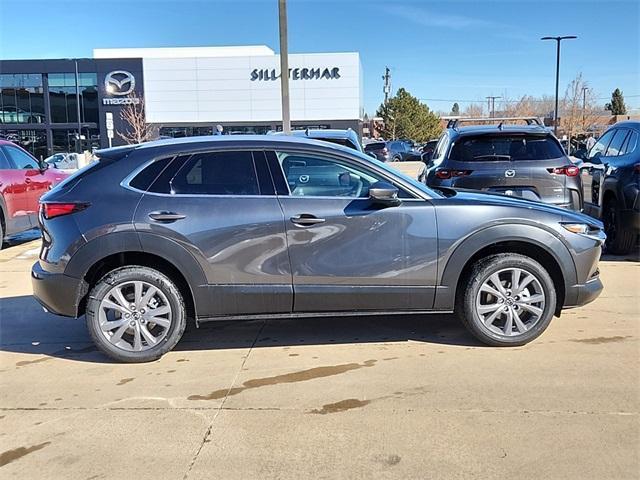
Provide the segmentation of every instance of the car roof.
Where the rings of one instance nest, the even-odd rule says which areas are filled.
[[[626,121],[621,121],[614,124],[607,128],[610,129],[618,127],[622,127],[631,128],[636,130],[640,130],[640,121],[636,120],[624,120]]]
[[[286,135],[299,137],[314,138],[348,139],[357,138],[355,131],[348,129],[307,129],[305,130],[294,130],[287,134],[283,132],[274,132],[273,135]]]
[[[256,148],[273,148],[285,146],[307,146],[315,148],[330,149],[350,153],[357,152],[357,150],[337,144],[306,138],[308,137],[285,135],[265,135],[244,134],[240,135],[215,135],[174,138],[158,140],[137,144],[120,146],[96,151],[96,155],[101,158],[112,158],[121,157],[134,150],[158,149],[164,147],[194,146],[228,147],[235,148],[239,147]]]
[[[549,134],[552,132],[545,127],[536,125],[504,125],[500,126],[494,125],[473,125],[475,126],[460,127],[453,129],[447,129],[451,136],[491,135],[510,134]]]

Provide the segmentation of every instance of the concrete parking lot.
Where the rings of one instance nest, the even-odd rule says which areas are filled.
[[[82,321],[46,315],[31,296],[29,269],[37,257],[38,240],[22,241],[0,251],[0,478],[104,479],[364,478],[515,478],[636,479],[640,470],[640,266],[637,258],[607,259],[600,265],[606,290],[597,301],[581,309],[565,312],[539,340],[522,348],[499,349],[480,346],[451,317],[384,317],[265,321],[207,324],[198,330],[190,329],[175,350],[153,364],[115,365],[93,348]]]

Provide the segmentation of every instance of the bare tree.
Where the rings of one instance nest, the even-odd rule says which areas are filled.
[[[578,73],[576,77],[570,82],[566,89],[564,98],[561,105],[561,126],[568,136],[571,138],[588,131],[594,126],[597,121],[599,109],[594,91],[589,87],[587,83],[583,78],[582,73]]]
[[[120,137],[128,144],[136,144],[152,140],[158,138],[158,126],[151,125],[146,122],[144,99],[137,97],[134,92],[130,97],[131,103],[127,104],[120,112],[120,117],[127,126],[125,132],[117,132]]]
[[[465,108],[463,112],[463,116],[469,118],[474,118],[483,117],[484,113],[484,106],[480,103],[471,103]]]

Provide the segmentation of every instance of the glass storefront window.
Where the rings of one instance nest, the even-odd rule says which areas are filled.
[[[44,104],[44,96],[42,82],[42,75],[36,74],[0,74],[0,123],[9,124],[45,123]]]
[[[81,136],[79,139],[77,129],[53,129],[52,134],[53,144],[52,149],[53,153],[65,153],[78,152],[80,146],[81,151],[93,151],[100,148],[100,138],[99,129],[95,128],[83,128],[81,130]]]
[[[77,100],[75,78],[75,73],[59,73],[48,75],[49,87],[49,93],[51,109],[51,123],[74,123],[78,121],[77,116]],[[98,98],[97,77],[97,73],[79,73],[78,78],[80,103],[81,123],[98,123]]]
[[[47,157],[47,146],[46,133],[44,130],[0,129],[0,139],[8,140],[20,146],[32,154],[36,159],[41,160]]]

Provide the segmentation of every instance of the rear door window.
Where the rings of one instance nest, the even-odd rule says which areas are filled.
[[[1,148],[0,150],[0,170],[11,169],[12,167],[9,161],[6,157]]]
[[[178,195],[260,195],[257,172],[252,152],[248,151],[232,151],[230,152],[210,152],[185,155],[176,158],[169,168],[164,169],[153,183],[149,191],[157,193],[166,193]]]
[[[512,161],[543,160],[559,158],[563,156],[562,150],[550,136],[546,135],[484,135],[480,136],[463,137],[456,142],[449,157],[453,160],[465,162],[480,161]]]

